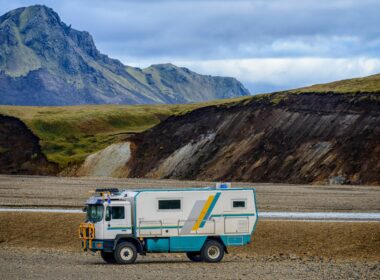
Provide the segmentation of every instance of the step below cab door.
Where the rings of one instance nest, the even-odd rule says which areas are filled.
[[[131,207],[130,203],[113,203],[106,206],[105,222],[104,233],[104,239],[113,239],[119,234],[132,234],[131,211]]]

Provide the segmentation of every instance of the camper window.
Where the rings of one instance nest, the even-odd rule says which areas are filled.
[[[112,219],[123,219],[125,218],[125,214],[124,207],[122,206],[113,206],[115,207],[111,207],[111,213]]]
[[[163,200],[158,200],[158,209],[161,210],[180,210],[181,208],[181,200],[179,199],[161,199]]]
[[[246,208],[246,201],[244,200],[233,200],[233,203],[232,204],[233,208]]]

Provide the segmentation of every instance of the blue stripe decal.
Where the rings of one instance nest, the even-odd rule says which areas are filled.
[[[218,193],[216,193],[214,198],[204,218],[200,225],[200,228],[204,227],[205,224],[209,217],[212,212],[213,208],[214,208],[221,194],[219,191]]]

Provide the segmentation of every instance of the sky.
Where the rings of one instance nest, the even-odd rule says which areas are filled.
[[[0,15],[14,8],[36,4],[43,4],[52,8],[60,15],[62,21],[78,30],[85,30],[91,33],[97,47],[101,52],[126,64],[139,67],[146,67],[152,64],[169,62],[203,74],[236,77],[253,93],[269,92],[380,73],[380,0],[254,0],[250,1],[230,0],[221,1],[209,0],[185,0],[179,1],[161,0],[102,0],[43,0],[39,1],[19,0],[0,0]]]

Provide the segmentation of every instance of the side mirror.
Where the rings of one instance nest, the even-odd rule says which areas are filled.
[[[87,212],[87,206],[86,206],[81,210],[85,213]]]

